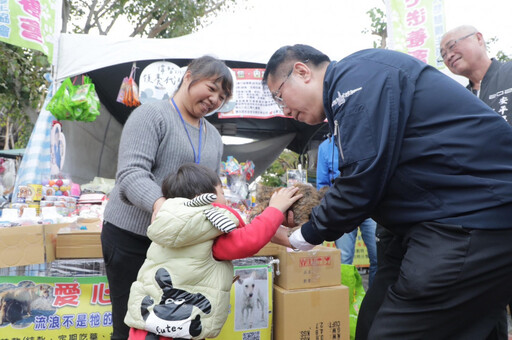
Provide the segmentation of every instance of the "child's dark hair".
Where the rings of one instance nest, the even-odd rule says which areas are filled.
[[[171,174],[166,178],[162,184],[162,193],[165,198],[169,198],[182,197],[191,199],[201,194],[210,193],[216,194],[216,186],[221,185],[220,179],[214,171],[202,165],[193,163],[186,163],[179,168],[176,173]]]

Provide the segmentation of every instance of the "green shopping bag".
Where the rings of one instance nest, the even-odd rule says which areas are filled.
[[[349,310],[350,338],[351,340],[355,339],[355,336],[357,321],[358,314],[361,303],[365,295],[365,291],[362,283],[362,279],[359,273],[354,265],[341,264],[341,284],[347,286],[349,289]]]
[[[71,97],[73,90],[74,86],[70,78],[66,78],[62,83],[53,96],[50,101],[47,105],[47,110],[51,112],[53,116],[59,120],[70,120],[74,119],[72,116]]]
[[[100,102],[95,90],[95,86],[90,78],[86,76],[82,76],[82,84],[76,85],[72,82],[70,78],[66,78],[49,102],[46,109],[51,112],[57,120],[70,120],[91,122],[95,120],[99,114]]]
[[[100,102],[95,90],[95,86],[90,78],[84,75],[82,85],[75,86],[73,93],[71,97],[71,103],[73,110],[74,119],[78,121],[82,121],[91,122],[95,120],[99,114]]]

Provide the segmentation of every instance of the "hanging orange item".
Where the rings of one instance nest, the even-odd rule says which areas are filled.
[[[136,64],[135,61],[132,65],[132,68],[129,77],[125,77],[122,82],[117,98],[117,102],[122,103],[129,107],[136,107],[140,105],[139,96],[139,90],[134,78],[136,70]]]

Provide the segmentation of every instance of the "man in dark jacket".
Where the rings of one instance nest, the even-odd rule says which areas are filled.
[[[503,63],[493,58],[489,58],[485,42],[482,33],[477,30],[474,26],[464,25],[455,28],[445,33],[441,39],[440,48],[440,52],[445,64],[454,74],[463,76],[469,79],[469,84],[465,87],[469,90],[504,118],[508,123],[512,125],[512,62]],[[507,311],[505,310],[504,315],[498,323],[497,332],[501,333],[501,339],[508,339]],[[509,309],[512,310],[512,302],[509,302]]]
[[[367,328],[357,330],[356,339],[485,339],[490,334],[512,293],[509,283],[512,275],[512,128],[490,108],[454,81],[423,62],[402,53],[379,49],[359,51],[338,62],[331,62],[327,56],[310,46],[296,45],[281,47],[269,60],[263,79],[285,115],[309,124],[317,124],[327,119],[342,158],[340,174],[318,207],[314,208],[310,220],[288,238],[277,235],[276,240],[285,245],[305,251],[326,240],[331,241],[352,230],[369,216],[395,234],[386,253],[387,278],[381,282],[393,282],[383,295],[367,296],[376,307],[375,312],[364,315]],[[379,285],[380,266],[373,286]]]
[[[502,63],[498,60],[489,58],[487,54],[486,44],[482,34],[474,27],[469,25],[465,25],[452,29],[443,35],[440,45],[440,49],[441,55],[445,64],[454,74],[466,77],[469,81],[467,88],[471,91],[503,117],[508,123],[512,125],[512,62]]]

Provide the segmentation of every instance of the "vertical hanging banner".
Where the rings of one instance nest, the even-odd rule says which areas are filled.
[[[112,331],[112,320],[111,305],[107,280],[105,276],[76,278],[0,276],[0,297],[2,301],[0,308],[0,339],[5,340],[36,339],[53,340],[68,340],[72,339],[91,340],[110,339]]]
[[[0,0],[0,41],[27,48],[39,50],[46,54],[51,62],[53,61],[53,55],[55,35],[55,22],[58,14],[60,16],[60,7],[57,11],[56,8],[60,2],[56,0]]]
[[[444,9],[443,0],[386,0],[387,14],[388,42],[389,48],[395,50],[403,52],[415,57],[435,67],[440,68],[444,67],[438,46],[439,46],[441,38],[445,31]]]

